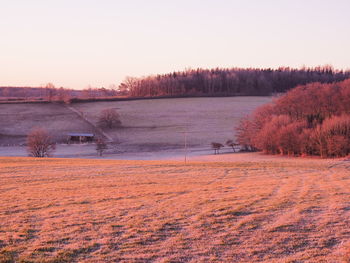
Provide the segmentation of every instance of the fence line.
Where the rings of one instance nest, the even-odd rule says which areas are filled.
[[[98,132],[104,136],[106,138],[107,138],[109,143],[110,143],[114,142],[113,138],[96,125],[87,118],[82,112],[71,106],[64,104],[64,106],[70,110],[75,113],[91,126]]]

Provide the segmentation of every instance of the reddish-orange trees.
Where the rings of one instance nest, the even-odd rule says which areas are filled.
[[[350,115],[343,115],[341,116],[335,116],[325,120],[322,124],[317,127],[314,132],[313,137],[317,146],[317,150],[321,156],[344,156],[350,153]]]
[[[339,83],[329,84],[314,83],[307,85],[298,87],[292,90],[271,104],[264,106],[260,108],[248,118],[243,118],[237,130],[237,139],[240,144],[246,148],[256,148],[267,153],[276,154],[301,155],[319,155],[323,157],[332,157],[345,156],[350,153],[350,79]]]

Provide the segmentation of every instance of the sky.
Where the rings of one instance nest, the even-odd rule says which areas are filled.
[[[0,86],[40,86],[50,82],[59,87],[82,89],[88,87],[110,87],[111,84],[118,85],[128,76],[136,77],[182,70],[189,68],[237,67],[274,68],[281,66],[300,67],[330,64],[339,69],[350,69],[350,19],[349,15],[350,1],[346,0],[181,0],[0,0]]]

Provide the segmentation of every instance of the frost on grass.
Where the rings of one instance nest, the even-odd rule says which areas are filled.
[[[350,244],[348,240],[350,222],[349,195],[350,177],[349,162],[296,159],[274,159],[273,163],[260,158],[253,162],[195,162],[184,165],[180,162],[87,160],[61,159],[1,158],[0,163],[0,262],[176,262],[291,262],[295,261],[334,262],[347,262],[350,257]]]

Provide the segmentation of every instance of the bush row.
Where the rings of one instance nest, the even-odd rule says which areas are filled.
[[[346,81],[329,84],[314,83],[297,87],[271,103],[257,109],[253,114],[242,119],[237,129],[237,141],[248,150],[260,150],[270,154],[303,155],[318,155],[322,157],[340,157],[350,154],[350,80],[344,80]]]

